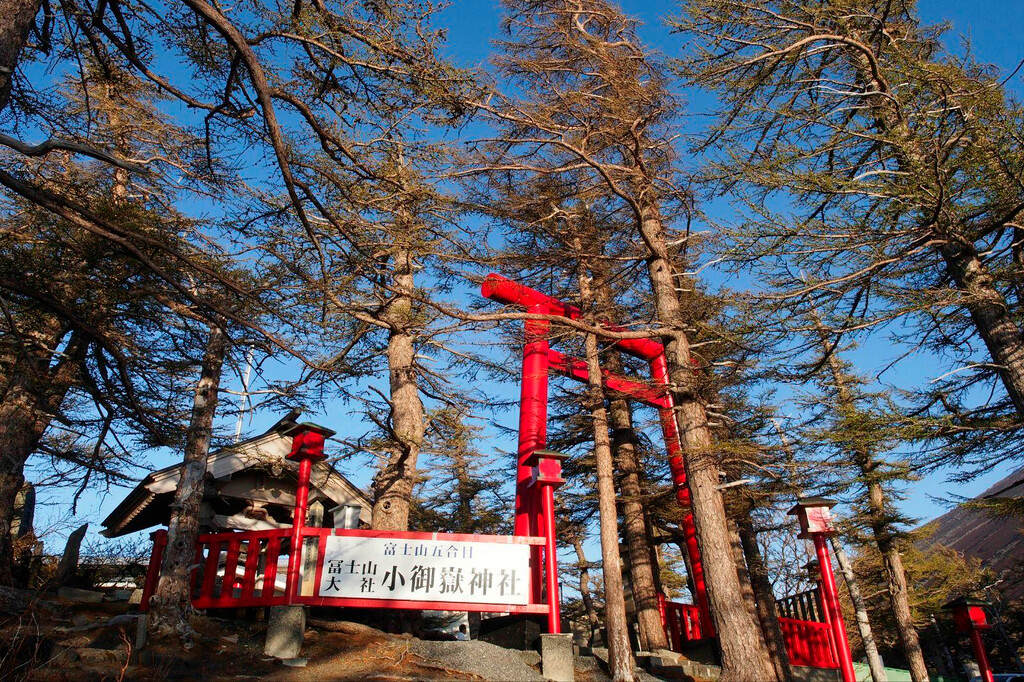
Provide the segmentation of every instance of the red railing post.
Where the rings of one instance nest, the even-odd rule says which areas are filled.
[[[943,609],[952,611],[957,631],[969,635],[973,652],[979,668],[980,677],[983,682],[993,682],[993,675],[981,635],[981,631],[992,627],[988,622],[985,608],[992,605],[987,602],[973,598],[961,597],[944,605]]]
[[[542,449],[533,451],[527,461],[531,471],[532,483],[529,489],[532,495],[539,494],[541,502],[543,533],[545,540],[544,548],[545,586],[547,595],[548,617],[548,632],[556,634],[561,632],[560,625],[560,602],[559,595],[554,491],[566,482],[561,476],[561,462],[568,457],[565,454]]]
[[[994,682],[993,674],[981,636],[980,632],[976,628],[972,628],[969,635],[974,655],[979,668],[980,676],[983,682]]]
[[[147,613],[150,607],[149,601],[155,592],[158,584],[163,554],[167,544],[168,531],[164,528],[151,533],[153,545],[138,612]]]
[[[667,600],[664,593],[658,591],[657,596],[658,607],[662,625],[666,635],[666,637],[671,643],[671,636],[668,627],[668,623],[666,613],[666,604]]]
[[[814,543],[820,574],[820,591],[823,604],[823,613],[829,626],[836,659],[842,674],[843,682],[857,682],[853,665],[844,621],[842,615],[827,539],[837,533],[831,515],[831,508],[838,504],[833,500],[818,497],[798,498],[796,505],[787,514],[797,516],[801,531],[798,537],[802,539],[811,538]]]
[[[548,632],[556,634],[561,632],[560,625],[560,598],[558,580],[556,536],[556,527],[554,509],[554,487],[544,485],[542,502],[544,521],[545,544],[544,549],[545,562],[546,596],[548,607]]]
[[[845,625],[842,615],[827,542],[826,535],[822,533],[814,533],[813,537],[822,576],[823,600],[825,604],[825,608],[830,614],[832,633],[839,665],[843,678],[843,682],[856,682],[856,675],[853,667],[851,654],[848,643]]]

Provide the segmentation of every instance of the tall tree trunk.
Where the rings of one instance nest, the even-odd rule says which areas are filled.
[[[756,533],[750,513],[740,515],[736,522],[738,533],[752,589],[754,593],[756,614],[764,634],[766,644],[778,679],[787,682],[793,679],[783,635],[778,618],[775,601],[775,597],[770,578],[757,542]]]
[[[631,584],[639,631],[640,647],[646,651],[669,648],[668,640],[662,623],[658,600],[657,584],[652,564],[645,510],[640,479],[640,468],[631,411],[626,399],[614,397],[609,400],[609,413],[612,430],[612,441],[615,462],[618,470],[624,534],[628,550]],[[610,371],[621,373],[622,364],[617,352],[611,350],[604,361]]]
[[[905,655],[908,661],[913,682],[925,682],[929,679],[919,638],[913,619],[910,606],[906,575],[897,543],[887,523],[880,521],[872,524],[873,533],[882,557],[891,607],[897,622],[897,628]],[[880,484],[876,483],[869,485],[869,500],[872,516],[876,519],[883,519],[880,514],[884,514],[884,495]]]
[[[648,271],[658,318],[662,324],[673,331],[664,340],[679,428],[685,453],[685,467],[692,499],[692,507],[713,621],[718,635],[723,667],[721,682],[776,679],[774,668],[756,622],[745,607],[730,544],[724,500],[718,486],[719,463],[714,453],[714,446],[704,406],[700,400],[673,271],[670,262],[660,215],[655,205],[642,208],[639,229],[648,250]]]
[[[9,586],[13,584],[12,570],[14,559],[10,530],[14,515],[17,496],[24,483],[24,468],[74,382],[85,347],[84,339],[78,334],[73,334],[59,360],[53,362],[57,349],[67,330],[56,316],[40,315],[31,326],[13,332],[23,335],[21,340],[10,340],[12,346],[4,364],[5,383],[0,399],[0,585]]]
[[[614,682],[630,682],[634,679],[633,660],[628,631],[619,550],[618,517],[615,498],[614,467],[609,436],[609,424],[605,403],[597,337],[587,333],[585,343],[588,374],[587,408],[592,418],[596,467],[605,600],[605,623],[607,632],[610,673]],[[593,299],[589,279],[584,272],[579,278],[581,297],[586,307],[591,307]]]
[[[868,523],[872,530],[884,566],[890,605],[897,622],[897,631],[910,671],[913,682],[926,682],[929,678],[918,634],[912,618],[905,572],[886,506],[886,495],[878,476],[878,464],[870,448],[855,444],[853,457],[867,488]],[[813,320],[827,357],[827,363],[836,392],[839,409],[847,413],[856,410],[856,399],[835,349],[829,349],[827,331],[815,313]]]
[[[457,450],[453,455],[453,461],[452,465],[455,478],[455,490],[457,497],[456,517],[458,532],[468,533],[474,531],[473,504],[476,493],[476,489],[470,477],[465,454]]]
[[[14,76],[22,50],[26,43],[32,26],[42,4],[42,0],[0,0],[0,38],[0,111],[4,110],[9,102]]]
[[[227,350],[228,341],[225,332],[217,324],[210,324],[207,343],[202,362],[200,377],[195,390],[193,406],[185,446],[184,459],[171,508],[168,535],[157,588],[151,600],[148,622],[149,632],[157,636],[177,635],[186,647],[191,647],[193,633],[188,619],[192,611],[189,568],[194,562],[199,525],[200,507],[204,490],[204,484],[223,363]]]
[[[939,248],[951,277],[959,289],[966,294],[965,305],[978,332],[987,347],[1004,386],[1019,416],[1024,418],[1024,334],[1012,316],[1010,307],[1004,295],[996,288],[993,276],[979,255],[973,243],[955,234],[946,235],[945,243]]]
[[[393,295],[380,318],[390,327],[387,349],[390,387],[390,429],[391,451],[386,462],[373,481],[374,500],[371,526],[377,530],[407,530],[417,462],[425,431],[423,407],[419,393],[415,363],[415,336],[412,329],[414,281],[412,253],[407,247],[396,248],[392,264]]]
[[[601,625],[599,616],[590,588],[589,564],[584,551],[582,540],[579,536],[575,536],[572,543],[577,557],[577,569],[579,573],[579,588],[587,617],[590,624],[591,633],[590,646],[595,647],[603,644],[600,632]]]
[[[746,565],[744,550],[738,529],[733,519],[727,519],[729,531],[729,539],[737,574],[739,580],[744,604],[751,616],[758,619],[755,594]]]
[[[858,628],[868,662],[873,682],[887,682],[887,675],[873,636],[867,609],[863,598],[851,563],[838,537],[832,536],[831,543],[836,559],[845,580],[854,610]]]

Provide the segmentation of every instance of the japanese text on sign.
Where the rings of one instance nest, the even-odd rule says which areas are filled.
[[[499,604],[528,604],[529,550],[528,545],[434,540],[411,540],[341,536],[329,536],[326,541],[319,597],[335,597]]]

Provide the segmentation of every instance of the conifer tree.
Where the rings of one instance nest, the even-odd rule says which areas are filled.
[[[844,468],[838,474],[857,486],[861,495],[855,508],[862,511],[856,515],[870,531],[883,562],[890,608],[895,618],[902,648],[915,682],[929,679],[922,650],[911,614],[906,575],[900,555],[907,541],[901,527],[907,521],[895,507],[893,486],[898,482],[912,477],[906,463],[887,461],[884,454],[898,443],[891,428],[893,422],[892,409],[878,396],[866,391],[862,380],[850,373],[849,365],[843,361],[836,341],[830,337],[821,319],[815,316],[813,322],[820,344],[820,352],[812,362],[823,370],[819,378],[826,399],[824,408],[803,436],[807,445],[819,451],[819,458],[827,459]]]
[[[510,532],[500,497],[502,482],[496,475],[492,464],[476,449],[480,428],[466,423],[466,417],[454,407],[445,407],[430,414],[424,451],[429,457],[429,463],[422,475],[411,512],[410,529],[433,532],[501,534]]]
[[[576,187],[619,203],[630,218],[632,230],[644,250],[653,306],[666,353],[686,459],[685,464],[699,544],[707,580],[712,615],[722,651],[724,679],[773,678],[774,673],[754,618],[744,607],[728,535],[724,502],[718,487],[719,468],[691,354],[687,320],[682,317],[673,254],[686,239],[671,243],[668,221],[682,198],[673,164],[672,140],[666,126],[673,109],[659,72],[636,39],[634,23],[605,2],[560,0],[547,3],[508,2],[510,40],[503,44],[498,66],[522,95],[501,97],[477,105],[503,128],[499,153],[489,160],[490,166],[504,167],[523,176],[577,174],[584,178]]]
[[[97,164],[82,165],[65,155],[26,165],[22,175],[43,188],[55,188],[119,224],[136,228],[141,236],[137,243],[121,244],[77,229],[75,223],[17,197],[7,200],[11,213],[0,229],[0,256],[5,264],[0,284],[5,304],[0,412],[5,413],[0,440],[5,444],[0,483],[0,526],[10,522],[11,506],[31,455],[38,452],[63,467],[58,483],[78,485],[74,500],[92,483],[107,484],[124,476],[120,471],[132,458],[121,444],[128,435],[147,445],[168,445],[182,432],[178,420],[181,350],[188,347],[188,331],[167,322],[182,297],[158,271],[174,271],[182,263],[147,244],[145,236],[159,234],[161,242],[187,251],[188,221],[169,206],[173,200],[161,183],[133,178],[122,169]],[[161,153],[170,164],[188,155],[188,138],[161,118],[152,102],[153,93],[111,64],[89,64],[84,78],[66,82],[57,100],[69,126],[75,121],[93,128],[96,144],[120,154]],[[204,278],[203,269],[174,273],[179,277]],[[6,533],[0,539],[0,557],[10,556]],[[0,567],[0,582],[10,578]]]
[[[1007,94],[998,74],[967,56],[950,55],[941,48],[941,29],[922,25],[913,2],[866,0],[840,3],[699,1],[685,3],[674,27],[685,37],[686,55],[676,66],[691,83],[717,94],[721,104],[714,122],[696,147],[707,154],[706,188],[735,196],[744,214],[737,220],[735,259],[755,265],[772,280],[771,300],[787,304],[798,316],[812,305],[835,317],[857,319],[856,328],[876,327],[890,321],[894,337],[942,354],[957,370],[931,385],[922,410],[939,421],[921,420],[920,431],[950,444],[943,461],[954,466],[989,466],[1014,449],[1024,404],[1024,344],[1019,309],[1018,219],[1024,207],[1024,151],[1018,134],[1024,112]],[[976,401],[996,386],[998,399]]]

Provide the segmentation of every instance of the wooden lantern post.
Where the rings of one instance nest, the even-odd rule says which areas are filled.
[[[293,513],[293,527],[289,557],[286,594],[290,603],[298,595],[302,548],[302,534],[308,509],[309,486],[313,462],[325,459],[324,448],[325,438],[335,435],[334,431],[313,424],[302,423],[284,433],[293,437],[292,448],[286,459],[300,463],[295,496],[295,505]]]
[[[821,592],[824,610],[832,635],[833,643],[844,682],[857,682],[839,600],[827,539],[836,534],[831,515],[831,508],[836,505],[836,501],[819,497],[801,498],[788,514],[797,516],[801,529],[800,538],[811,538],[815,546],[821,578]]]
[[[985,607],[991,606],[990,602],[966,597],[961,597],[944,605],[943,609],[952,612],[957,631],[969,635],[974,655],[978,665],[982,682],[993,682],[993,675],[981,636],[981,631],[992,627],[988,622]]]
[[[535,450],[529,458],[528,463],[532,468],[532,477],[531,486],[539,487],[539,496],[541,503],[541,516],[544,526],[543,531],[545,539],[545,573],[548,610],[548,633],[560,634],[560,602],[558,578],[554,490],[566,482],[561,476],[561,462],[569,457],[563,453],[543,449]]]

